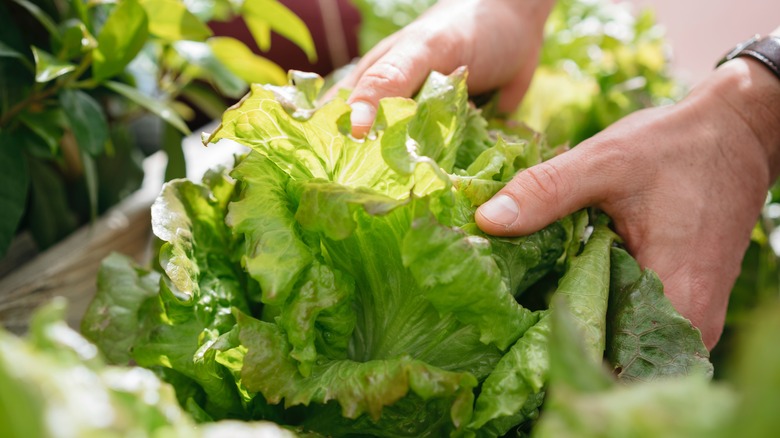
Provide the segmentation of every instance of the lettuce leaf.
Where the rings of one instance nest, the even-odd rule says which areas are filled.
[[[612,266],[624,267],[620,269],[613,268],[610,289],[608,340],[609,344],[607,357],[619,379],[626,381],[647,381],[691,373],[712,376],[713,368],[709,360],[709,352],[703,345],[700,332],[686,319],[677,313],[663,293],[663,286],[656,274],[649,270],[641,271],[638,265],[629,254],[618,248],[612,248]]]
[[[106,365],[97,348],[65,324],[65,303],[63,299],[56,299],[36,311],[33,317],[28,336],[22,340],[0,329],[0,379],[3,389],[0,393],[0,422],[3,426],[3,436],[10,438],[78,436],[144,436],[167,437],[231,436],[238,432],[263,432],[264,436],[286,438],[296,435],[270,422],[243,423],[237,426],[234,422],[216,422],[200,428],[177,403],[173,387],[162,381],[152,372],[143,368]],[[116,272],[124,258],[115,255],[110,257],[110,272]]]

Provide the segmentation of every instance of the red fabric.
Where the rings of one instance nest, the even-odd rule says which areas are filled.
[[[359,11],[347,0],[334,0],[330,2],[322,2],[315,0],[281,0],[281,2],[306,23],[314,41],[318,57],[315,64],[311,64],[303,51],[290,41],[274,33],[271,40],[271,49],[265,53],[260,51],[242,19],[238,18],[228,22],[211,22],[210,26],[216,36],[231,36],[242,41],[255,52],[275,62],[285,70],[292,69],[315,72],[321,75],[325,75],[341,65],[335,65],[329,52],[326,32],[320,5],[332,3],[338,5],[341,27],[347,48],[348,56],[347,61],[352,59],[358,55],[357,32],[360,21]]]

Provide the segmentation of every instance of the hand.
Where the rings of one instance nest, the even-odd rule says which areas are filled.
[[[705,344],[713,348],[722,332],[730,291],[740,271],[741,262],[770,185],[778,173],[780,142],[780,84],[770,72],[753,60],[737,59],[722,66],[688,97],[676,105],[640,111],[629,116],[564,154],[520,173],[495,197],[477,210],[477,223],[487,233],[499,235],[522,235],[534,232],[557,219],[586,206],[596,206],[611,216],[616,229],[640,264],[656,271],[664,283],[666,294],[677,309],[701,330]]]
[[[468,87],[471,92],[477,94],[501,87],[499,110],[510,111],[515,108],[526,91],[536,65],[542,38],[543,26],[554,0],[456,0],[439,2],[414,22],[382,41],[362,58],[353,71],[326,96],[326,100],[340,88],[353,88],[348,102],[353,108],[351,116],[353,137],[362,137],[368,132],[374,120],[378,103],[381,98],[394,96],[409,97],[418,89],[432,70],[448,74],[463,64],[469,68]]]

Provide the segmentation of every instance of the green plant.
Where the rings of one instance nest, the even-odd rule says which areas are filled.
[[[181,0],[130,0],[108,1],[63,0],[4,0],[0,5],[0,197],[3,213],[0,217],[0,257],[20,227],[31,231],[39,246],[45,248],[139,187],[142,176],[140,148],[129,125],[148,113],[165,122],[156,144],[161,144],[168,155],[167,179],[183,175],[185,170],[180,144],[181,136],[190,132],[186,122],[198,111],[217,118],[226,107],[220,96],[236,98],[245,93],[249,82],[284,84],[287,74],[273,62],[254,54],[245,44],[233,38],[213,36],[207,22],[241,15],[261,49],[268,49],[272,30],[297,43],[312,60],[316,57],[313,41],[304,23],[276,0],[248,1],[209,0],[189,3]]]
[[[180,402],[199,418],[267,419],[328,435],[428,436],[465,435],[496,436],[535,418],[544,398],[550,361],[547,353],[552,295],[568,304],[594,361],[606,356],[624,382],[691,373],[712,373],[699,332],[672,308],[655,273],[642,271],[626,252],[611,248],[617,239],[604,216],[578,212],[530,236],[511,238],[484,235],[474,224],[474,211],[522,169],[538,163],[549,151],[541,138],[524,130],[494,129],[468,101],[464,68],[449,76],[433,73],[415,99],[391,98],[381,100],[374,129],[363,141],[349,136],[349,106],[341,98],[316,106],[321,77],[294,72],[289,87],[253,85],[248,96],[225,112],[222,123],[207,141],[234,140],[254,149],[230,172],[214,168],[199,185],[183,179],[168,182],[152,208],[153,230],[161,242],[158,260],[161,272],[145,270],[118,256],[107,260],[99,276],[98,295],[83,320],[82,330],[112,361],[154,368],[176,387]]]
[[[56,299],[37,310],[31,321],[30,331],[23,340],[0,329],[0,384],[4,388],[0,395],[0,422],[4,438],[83,436],[118,437],[123,436],[192,438],[196,437],[271,436],[281,438],[293,438],[294,434],[268,422],[241,423],[233,421],[215,422],[197,427],[194,419],[185,413],[178,404],[172,387],[162,381],[152,372],[135,367],[108,366],[94,347],[64,322],[65,304],[63,299]]]

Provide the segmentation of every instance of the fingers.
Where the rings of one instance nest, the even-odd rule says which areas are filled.
[[[414,28],[408,28],[385,39],[362,58],[348,76],[335,85],[324,95],[323,100],[328,100],[334,97],[339,89],[353,89],[348,101],[352,108],[351,119],[353,137],[361,138],[367,134],[374,121],[379,102],[384,97],[410,97],[422,84],[432,69],[446,67],[447,57],[442,54],[435,56],[431,53],[430,46],[425,38],[417,37]]]
[[[524,69],[518,74],[507,84],[500,89],[500,94],[498,104],[498,110],[502,113],[510,113],[516,109],[517,109],[525,94],[529,87],[532,74]]]
[[[367,68],[374,64],[377,60],[386,54],[393,46],[398,38],[399,34],[398,32],[387,37],[381,41],[362,57],[354,67],[345,77],[335,84],[323,95],[322,100],[327,101],[335,97],[337,93],[340,89],[345,89],[352,90],[355,86],[357,81]]]
[[[393,96],[410,97],[422,84],[430,72],[432,63],[427,44],[401,44],[395,46],[369,65],[365,70],[355,72],[356,82],[352,93],[347,101],[352,107],[351,121],[352,125],[352,135],[359,138],[363,137],[369,130],[375,118],[376,112],[380,99]]]
[[[478,208],[475,217],[478,226],[488,234],[499,235],[524,235],[532,233],[568,214],[592,203],[596,197],[594,190],[588,190],[583,184],[584,176],[588,175],[586,167],[587,157],[581,157],[581,151],[577,148],[564,154],[521,172],[489,201]]]

